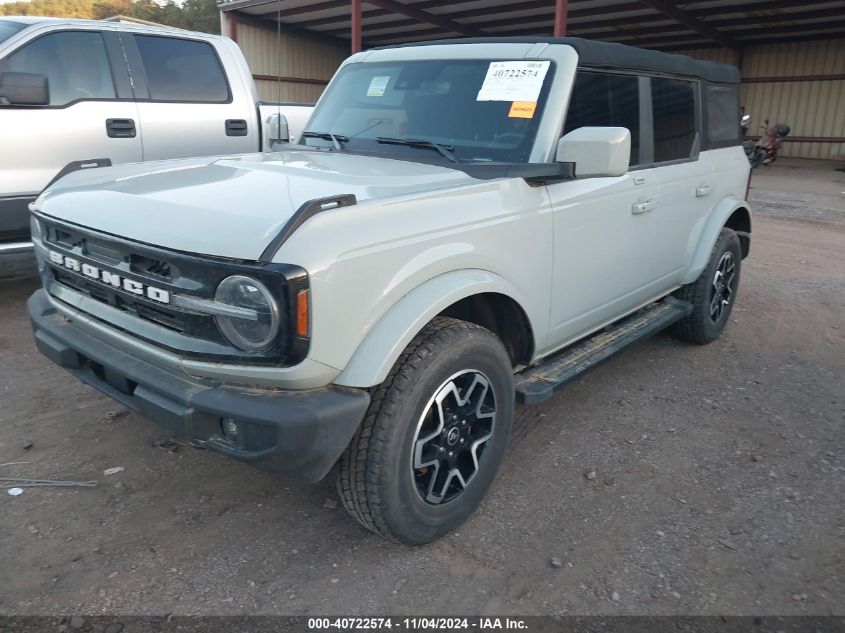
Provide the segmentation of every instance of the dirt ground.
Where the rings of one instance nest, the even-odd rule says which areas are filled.
[[[633,347],[540,407],[519,409],[511,451],[485,503],[457,533],[419,549],[389,545],[358,527],[338,505],[332,479],[308,487],[278,481],[211,453],[178,446],[174,453],[158,445],[168,434],[84,385],[39,355],[32,342],[24,301],[38,284],[31,276],[0,283],[0,476],[98,480],[96,488],[29,488],[20,497],[0,493],[0,613],[31,614],[363,614],[845,614],[845,176],[830,163],[783,161],[755,175],[755,218],[751,257],[744,262],[739,301],[724,337],[705,348],[683,344],[663,334]],[[107,477],[104,471],[115,466],[126,470]]]

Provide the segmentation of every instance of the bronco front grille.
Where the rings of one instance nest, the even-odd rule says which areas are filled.
[[[288,327],[281,327],[277,342],[264,352],[242,352],[227,342],[212,316],[175,305],[169,297],[184,296],[212,301],[217,287],[225,277],[235,274],[249,275],[262,281],[276,296],[284,312],[290,316],[284,323],[294,322],[293,307],[288,299],[294,293],[307,286],[307,273],[296,266],[229,260],[171,251],[96,233],[38,215],[42,227],[39,257],[44,260],[43,283],[52,296],[97,319],[140,338],[186,356],[288,365],[299,361],[307,354],[308,340],[299,338]],[[131,284],[128,289],[123,286],[124,279]]]

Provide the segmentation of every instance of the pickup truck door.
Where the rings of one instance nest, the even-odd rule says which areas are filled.
[[[247,90],[227,50],[200,39],[167,35],[152,35],[122,31],[121,36],[125,46],[138,104],[143,142],[143,157],[144,161],[175,158],[252,152],[259,149],[259,135],[256,104],[253,94]]]
[[[49,105],[25,106],[12,103],[0,106],[0,200],[0,239],[16,239],[29,234],[29,216],[27,205],[49,183],[62,173],[73,169],[141,161],[141,141],[136,128],[138,113],[132,98],[129,77],[116,34],[106,29],[72,29],[64,28],[42,30],[0,59],[0,72],[15,72],[36,74],[48,78]]]

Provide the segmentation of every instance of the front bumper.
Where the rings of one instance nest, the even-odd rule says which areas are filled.
[[[238,460],[251,463],[261,469],[306,481],[317,481],[325,476],[346,448],[364,416],[369,404],[369,395],[365,391],[332,387],[303,391],[237,388],[162,369],[119,350],[85,332],[65,319],[51,303],[44,289],[35,292],[27,302],[37,347],[47,357],[93,387],[179,436],[189,439],[192,445],[213,450]],[[239,429],[236,437],[223,435],[222,424],[224,417],[236,421]]]

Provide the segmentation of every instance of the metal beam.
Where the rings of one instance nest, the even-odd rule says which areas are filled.
[[[567,33],[568,5],[568,0],[556,0],[555,5],[554,27],[553,32],[555,37],[564,37]]]
[[[780,76],[764,76],[743,78],[743,83],[773,83],[796,82],[819,81],[845,81],[845,74],[830,74],[828,75],[802,75]]]
[[[345,49],[348,45],[348,41],[343,39],[337,38],[315,31],[309,31],[287,23],[282,22],[280,27],[282,32],[293,33],[306,36],[328,43],[341,46]],[[227,15],[232,15],[236,22],[277,33],[279,28],[275,20],[272,21],[255,16],[238,12],[227,12]]]
[[[305,28],[309,28],[344,22],[348,17],[346,13],[336,15],[297,22],[297,24]],[[367,20],[371,18],[375,18],[396,15],[391,11],[378,8],[362,10],[362,20]],[[442,0],[428,0],[424,2],[418,2],[414,4],[415,8],[423,10],[441,5]],[[417,20],[402,20],[402,22],[408,22],[412,24],[417,24]],[[290,11],[297,11],[293,9]]]
[[[717,42],[730,49],[735,50],[739,50],[739,44],[730,37],[714,29],[691,14],[674,6],[665,0],[639,0],[642,4],[674,19],[678,22],[706,37]]]
[[[507,10],[498,10],[493,13],[499,19],[481,21],[469,24],[464,26],[485,28],[501,24],[524,23],[532,23],[538,20],[546,20],[551,23],[554,17],[554,6],[549,4],[549,0],[540,0],[536,2],[530,0],[512,6]],[[592,19],[597,16],[623,12],[640,11],[648,10],[638,2],[610,6],[599,7],[592,9],[569,9],[568,14],[568,22],[578,19]],[[377,23],[372,25],[372,29],[387,30],[412,26],[419,23],[415,20],[398,20]],[[522,11],[536,8],[548,9],[547,11],[536,16],[521,16],[512,18],[500,17],[510,12]],[[452,19],[460,19],[466,17],[479,17],[478,9],[452,12],[443,16]],[[632,20],[651,19],[670,19],[658,14],[624,18],[627,24]],[[345,21],[345,15],[331,18],[323,18],[320,25]],[[340,34],[346,31],[345,27],[322,30],[318,32],[326,34]],[[316,21],[296,23],[300,26],[307,27],[315,25]],[[425,3],[417,3],[416,7],[423,7]],[[368,12],[364,11],[364,18],[368,17]]]
[[[811,39],[815,37],[822,38],[826,35],[840,36],[845,30],[845,21],[830,21],[820,24],[797,25],[778,27],[764,27],[748,29],[738,32],[742,37],[739,43],[743,46],[752,46],[760,44],[761,40],[756,38],[762,38],[767,41],[780,37],[783,38],[795,33],[797,38],[804,37]],[[648,33],[642,33],[641,39],[628,39],[628,33],[620,33],[616,36],[605,36],[606,39],[634,45],[650,47],[654,45],[675,43],[683,38],[691,38],[696,37],[701,40],[702,35],[681,34],[658,37],[650,37]]]
[[[410,5],[406,5],[393,0],[365,0],[368,4],[376,6],[383,9],[415,19],[421,22],[431,24],[458,33],[469,36],[484,36],[483,31],[472,27],[466,26],[452,20],[414,7]]]
[[[636,17],[636,24],[642,28],[618,30],[614,27],[634,25],[632,18],[589,19],[582,17],[575,21],[568,19],[567,30],[570,35],[580,35],[587,37],[602,38],[608,30],[615,31],[609,35],[639,36],[651,34],[659,35],[681,31],[687,33],[690,29],[661,14],[652,13]],[[498,19],[485,22],[484,26],[490,36],[517,34],[526,35],[535,34],[547,34],[549,26],[553,23],[553,15],[547,13],[540,15]],[[378,23],[368,29],[368,39],[372,41],[395,41],[407,38],[442,33],[443,29],[416,29],[412,32],[407,32],[412,26],[391,28]],[[795,12],[789,15],[779,14],[756,16],[752,26],[797,20],[818,20],[843,15],[839,8]],[[745,17],[720,17],[707,22],[713,26],[724,27],[749,26],[749,20]],[[656,25],[652,23],[670,21],[670,24]],[[741,34],[743,31],[730,31],[729,34]],[[778,27],[768,27],[772,31],[776,31]]]
[[[362,51],[362,33],[361,0],[351,0],[350,4],[351,14],[351,52],[354,54]]]

